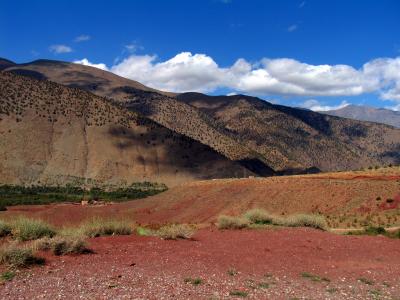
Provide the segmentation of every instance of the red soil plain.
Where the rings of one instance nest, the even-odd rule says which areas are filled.
[[[94,253],[82,255],[70,255],[58,257],[45,253],[39,253],[46,258],[46,265],[20,270],[14,279],[3,283],[0,289],[0,299],[232,299],[242,297],[248,299],[400,299],[400,240],[379,236],[348,236],[306,228],[282,228],[227,230],[218,230],[213,224],[219,214],[238,215],[251,208],[264,208],[274,213],[287,215],[299,212],[318,212],[330,218],[377,217],[389,216],[390,226],[398,226],[400,183],[399,168],[393,168],[383,171],[332,173],[313,175],[261,178],[213,180],[189,183],[175,187],[161,194],[149,198],[102,206],[83,206],[68,204],[10,207],[8,211],[0,213],[2,218],[13,218],[20,215],[43,219],[59,227],[79,224],[87,218],[98,217],[108,217],[132,220],[139,224],[152,226],[169,223],[193,223],[200,228],[191,240],[174,241],[135,235],[92,238],[88,242]],[[200,279],[199,284],[188,283],[189,279]]]

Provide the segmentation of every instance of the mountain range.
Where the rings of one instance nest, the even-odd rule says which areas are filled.
[[[400,163],[400,130],[386,125],[337,117],[301,109],[272,104],[261,99],[244,95],[226,96],[210,96],[199,93],[172,93],[153,89],[136,82],[96,68],[71,63],[47,60],[39,60],[24,64],[16,64],[4,59],[0,61],[0,114],[1,134],[0,177],[2,182],[23,183],[80,177],[106,182],[147,180],[163,182],[170,185],[197,179],[252,176],[264,176],[365,168],[370,166]]]
[[[390,125],[395,127],[400,128],[400,112],[382,108],[376,108],[367,106],[355,105],[348,105],[339,109],[322,112],[330,115],[358,120],[365,121],[375,122]]]

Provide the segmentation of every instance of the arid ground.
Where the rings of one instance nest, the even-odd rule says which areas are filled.
[[[364,221],[376,226],[397,228],[400,221],[399,207],[400,179],[398,167],[376,170],[296,176],[202,181],[189,183],[172,188],[166,192],[144,199],[100,206],[83,206],[75,204],[60,204],[36,206],[15,206],[0,214],[3,219],[12,219],[19,215],[42,219],[58,227],[73,226],[93,217],[115,218],[133,221],[138,225],[152,227],[170,223],[191,223],[199,228],[191,240],[163,240],[158,237],[137,235],[90,238],[87,243],[94,254],[55,256],[46,252],[38,253],[46,259],[46,265],[19,270],[11,281],[4,281],[0,289],[0,298],[5,299],[228,299],[238,298],[259,299],[400,299],[400,240],[381,236],[352,236],[337,234],[348,229],[361,229]],[[220,230],[214,224],[220,214],[238,215],[251,208],[265,209],[281,216],[302,212],[307,213],[320,213],[326,217],[330,228],[327,232],[309,228],[294,228],[272,227],[258,229]]]

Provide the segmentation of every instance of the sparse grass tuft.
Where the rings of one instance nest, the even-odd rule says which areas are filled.
[[[203,280],[200,278],[185,278],[184,281],[185,283],[189,283],[193,285],[199,285],[203,283]]]
[[[248,221],[254,224],[272,224],[275,217],[265,210],[256,208],[255,209],[250,210],[245,213],[244,216]]]
[[[68,254],[82,254],[91,252],[87,247],[86,243],[82,237],[64,237],[56,236],[58,237],[50,238],[46,237],[36,241],[35,245],[34,245],[37,250],[50,250],[53,254],[58,256]]]
[[[373,281],[364,277],[360,277],[362,278],[358,278],[358,282],[359,281],[365,284],[369,285],[373,285],[374,283]]]
[[[11,234],[11,226],[7,223],[1,220],[0,221],[0,237],[4,237],[7,236]]]
[[[195,228],[192,226],[185,224],[174,224],[170,225],[166,225],[157,230],[155,234],[163,239],[169,239],[173,240],[180,239],[190,239],[193,235],[195,232]]]
[[[300,274],[302,277],[310,280],[316,282],[330,282],[330,279],[329,279],[325,277],[321,277],[317,275],[306,272],[304,272]]]
[[[92,238],[95,237],[114,235],[129,235],[132,233],[132,229],[131,224],[125,221],[113,220],[93,219],[88,222],[83,224],[80,229],[81,233],[84,235]]]
[[[296,227],[311,227],[317,229],[326,230],[328,226],[326,221],[324,217],[320,215],[304,214],[299,214],[295,215],[292,215],[285,219],[283,219],[283,226]]]
[[[232,276],[236,276],[238,273],[239,272],[234,269],[232,268],[228,270],[227,273],[228,275]]]
[[[338,289],[334,287],[330,287],[332,288],[328,288],[326,291],[331,294],[338,292]]]
[[[245,218],[239,217],[235,217],[223,215],[222,215],[218,217],[217,226],[220,229],[242,229],[248,227],[249,223]]]
[[[1,281],[10,281],[15,277],[16,273],[12,271],[7,271],[3,273],[0,276]]]
[[[266,289],[270,287],[270,284],[265,282],[260,282],[258,285],[259,288]]]
[[[244,298],[248,296],[248,293],[244,291],[236,290],[232,291],[228,294],[231,296],[234,296]]]
[[[5,247],[0,250],[0,263],[5,264],[13,268],[26,267],[37,264],[44,264],[44,259],[39,257],[35,256],[32,249],[25,247],[20,247],[14,244],[12,244]]]
[[[54,229],[48,224],[41,220],[30,219],[28,218],[21,217],[11,223],[11,233],[13,237],[21,241],[25,241],[38,239],[44,237],[53,237],[56,233]]]

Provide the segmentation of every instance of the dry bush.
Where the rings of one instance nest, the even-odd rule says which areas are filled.
[[[304,214],[299,214],[295,215],[292,215],[285,219],[280,219],[282,220],[280,225],[284,226],[293,227],[311,227],[317,229],[326,230],[328,227],[325,217],[321,216],[322,215]]]
[[[160,229],[156,231],[156,235],[162,238],[163,239],[170,239],[174,240],[179,239],[190,239],[193,235],[195,232],[195,228],[192,226],[185,224],[174,224],[172,225],[167,225],[160,228]]]
[[[41,220],[30,219],[25,217],[21,217],[14,221],[10,224],[11,228],[11,233],[13,237],[17,239],[22,241],[33,240],[41,238],[46,236],[49,237],[53,237],[56,233],[54,229],[48,224]]]
[[[268,211],[261,209],[259,209],[255,208],[248,211],[244,214],[244,216],[250,223],[257,224],[272,224],[274,220],[276,217],[268,212]]]
[[[18,246],[17,244],[13,243],[0,249],[0,263],[5,264],[13,268],[26,267],[37,264],[44,264],[44,259],[36,256],[31,248]]]
[[[217,223],[217,227],[220,229],[242,229],[248,227],[249,223],[247,219],[240,217],[236,217],[224,215],[222,215],[218,217]]]
[[[37,240],[34,246],[37,250],[50,250],[54,255],[77,254],[82,254],[91,252],[87,247],[85,240],[81,237],[66,237],[56,236],[58,237],[49,238],[47,237]]]
[[[95,237],[113,235],[130,235],[132,232],[132,227],[130,223],[126,221],[116,220],[112,220],[95,219],[83,224],[78,230],[84,235],[90,237]]]
[[[7,223],[1,220],[0,221],[0,237],[3,237],[11,234],[11,226]]]

